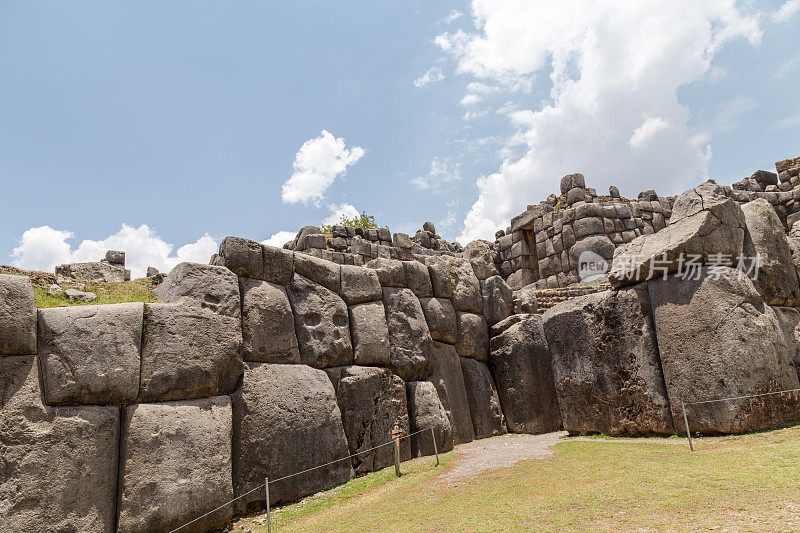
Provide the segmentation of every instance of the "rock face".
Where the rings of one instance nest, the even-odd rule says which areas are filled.
[[[224,316],[232,317],[238,320],[241,314],[238,278],[225,268],[217,266],[185,262],[176,266],[155,290],[156,294],[163,302],[197,307]]]
[[[431,382],[423,381],[412,381],[406,383],[410,424],[412,433],[421,432],[410,437],[411,443],[411,452],[413,457],[432,455],[437,451],[440,453],[451,450],[453,446],[453,431],[446,412],[434,386]],[[434,449],[434,443],[429,428],[433,428],[436,449]]]
[[[649,283],[650,294],[666,388],[672,408],[674,426],[680,433],[682,426],[680,404],[763,393],[798,388],[798,376],[792,364],[793,355],[783,335],[774,311],[765,304],[752,282],[734,269],[718,268],[713,274],[705,267],[699,280],[684,280],[677,276]],[[793,395],[771,395],[752,399],[726,401],[687,406],[690,430],[708,434],[753,431],[781,424],[797,418],[800,413],[797,397]]]
[[[276,479],[350,455],[334,388],[326,373],[303,365],[290,365],[247,363],[241,388],[231,395],[233,410],[233,475],[235,494],[240,496],[264,483],[265,477]],[[345,460],[281,481],[270,483],[270,499],[276,504],[289,502],[351,480],[352,472],[350,462]],[[265,492],[259,489],[239,500],[239,511],[260,509],[264,506]]]
[[[383,288],[383,300],[385,307],[389,332],[390,360],[389,368],[406,381],[425,379],[428,375],[428,355],[431,349],[432,339],[422,309],[418,300],[411,290],[399,288]]]
[[[451,344],[455,344],[457,340],[458,325],[455,311],[450,300],[446,298],[420,298],[420,304],[433,340]]]
[[[544,328],[552,359],[556,387],[564,429],[573,434],[601,433],[614,436],[666,435],[674,432],[672,417],[662,374],[646,283],[618,291],[609,291],[578,297],[557,305],[544,313]]]
[[[135,402],[138,393],[143,312],[143,303],[125,303],[112,305],[46,308],[39,311],[39,349],[46,402],[51,405],[101,404],[122,404]]]
[[[354,361],[350,335],[348,313],[346,304],[338,295],[324,287],[296,274],[289,288],[288,293],[294,314],[295,328],[300,349],[301,361],[305,364],[318,368],[349,365]]]
[[[352,459],[352,465],[357,476],[381,469],[394,463],[394,447],[391,443],[391,433],[396,424],[407,434],[410,434],[405,387],[404,381],[386,369],[360,366],[331,368],[326,371],[334,387],[350,454],[355,455]],[[410,439],[401,439],[401,460],[409,459],[411,455]],[[375,450],[365,451],[378,446]]]
[[[36,357],[26,356],[0,357],[0,467],[0,522],[4,531],[82,531],[113,532],[115,524],[119,422],[119,408],[115,406],[50,407],[42,405]]]
[[[796,370],[800,377],[800,310],[796,308],[780,307],[773,307],[776,317],[781,328]]]
[[[382,296],[381,287],[377,273],[371,269],[349,265],[341,265],[341,283],[340,294],[344,300],[349,305],[379,300]]]
[[[384,306],[382,301],[376,301],[349,306],[350,325],[354,354],[354,362],[359,365],[371,365],[388,366],[390,359],[388,327],[386,321]]]
[[[469,261],[478,280],[485,280],[493,276],[500,275],[494,263],[494,257],[490,245],[487,241],[477,240],[467,244],[464,250],[464,255]]]
[[[459,357],[454,346],[437,342],[433,342],[429,358],[430,379],[436,389],[441,402],[446,412],[452,428],[454,445],[473,441],[475,436],[465,384]]]
[[[758,274],[755,284],[767,304],[795,306],[800,305],[800,289],[797,271],[792,262],[792,253],[782,224],[771,205],[762,197],[741,206],[745,217],[746,229],[742,255],[751,258],[758,255]]]
[[[538,309],[538,301],[536,295],[535,286],[531,285],[514,292],[513,293],[513,314],[527,314],[536,313]]]
[[[247,361],[279,363],[300,363],[300,354],[295,329],[294,318],[286,290],[283,286],[260,280],[240,278],[242,305],[243,360]]]
[[[259,243],[238,237],[226,237],[220,245],[219,252],[216,256],[220,265],[228,268],[238,276],[253,279],[259,279],[275,283],[279,285],[287,285],[291,280],[293,269],[293,255],[291,251],[264,245]]]
[[[433,296],[433,288],[428,269],[425,265],[417,261],[404,261],[402,262],[405,273],[406,285],[419,298],[429,297]]]
[[[377,258],[367,263],[367,267],[373,269],[377,274],[382,287],[406,287],[406,279],[405,270],[402,262],[397,260],[382,258]]]
[[[492,372],[495,377],[499,396],[509,431],[516,433],[540,433],[554,431],[561,427],[561,416],[555,389],[551,359],[542,325],[542,317],[538,315],[527,315],[524,319],[491,339],[491,347],[489,362]]]
[[[615,250],[609,281],[616,286],[627,285],[663,276],[676,271],[682,263],[680,258],[689,255],[699,256],[701,262],[707,262],[709,255],[720,254],[734,259],[742,252],[745,224],[744,215],[738,203],[726,197],[722,188],[711,180],[685,193],[676,199],[669,226],[654,234],[642,235]]]
[[[446,257],[440,257],[432,256],[425,259],[426,261],[433,286],[434,296],[441,298],[451,298],[453,293],[450,271],[450,259]]]
[[[488,362],[488,351],[489,347],[488,328],[486,322],[482,316],[470,313],[457,312],[457,325],[458,331],[456,347],[457,353],[462,357],[472,358],[484,362]]]
[[[508,431],[496,387],[493,379],[486,364],[472,359],[460,358],[466,393],[476,439],[504,434]]]
[[[31,283],[28,277],[4,274],[0,274],[0,355],[20,355],[35,354],[37,350],[37,312]]]
[[[132,532],[170,531],[224,504],[234,498],[231,474],[231,450],[232,416],[230,399],[227,395],[190,401],[132,405],[125,408],[120,448],[119,531]],[[187,531],[204,532],[225,526],[233,514],[229,505],[181,529]]]
[[[453,287],[452,302],[454,310],[481,314],[483,302],[481,294],[479,281],[473,272],[471,264],[466,259],[453,258],[450,262],[450,272]]]
[[[336,293],[340,292],[341,274],[341,268],[338,264],[313,256],[299,253],[294,256],[295,273]]]
[[[491,326],[510,316],[513,312],[514,301],[512,291],[500,275],[495,275],[484,280],[480,283],[483,302],[483,311],[487,324]]]
[[[89,282],[121,282],[130,280],[130,271],[121,266],[104,262],[84,262],[59,265],[54,269],[57,275],[73,278],[77,280]]]

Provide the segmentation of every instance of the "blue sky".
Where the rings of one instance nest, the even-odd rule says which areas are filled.
[[[431,219],[447,239],[489,237],[512,216],[557,190],[561,174],[580,171],[599,192],[616,183],[628,197],[648,187],[673,195],[708,175],[725,184],[800,152],[800,41],[797,37],[800,0],[734,4],[728,1],[607,3],[600,9],[580,0],[558,3],[478,0],[467,2],[82,2],[7,1],[0,3],[0,180],[4,194],[0,244],[0,263],[51,270],[60,261],[99,259],[105,247],[123,247],[136,276],[150,264],[166,270],[181,260],[206,261],[221,237],[234,234],[262,241],[339,213],[365,210],[394,231],[412,232]]]

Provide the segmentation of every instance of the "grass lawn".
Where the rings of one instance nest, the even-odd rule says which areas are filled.
[[[555,446],[555,455],[548,459],[523,461],[511,467],[477,476],[451,487],[436,479],[460,460],[457,451],[443,456],[442,466],[435,468],[430,457],[403,464],[406,475],[398,479],[390,468],[355,480],[346,485],[273,511],[273,531],[524,531],[537,530],[666,531],[671,530],[800,531],[800,425],[767,432],[738,436],[698,438],[692,454],[683,438],[654,441],[597,438],[565,441]],[[268,531],[258,523],[265,515],[242,518],[234,524],[254,533]]]

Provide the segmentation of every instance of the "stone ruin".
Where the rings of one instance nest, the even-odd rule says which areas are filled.
[[[56,267],[55,272],[57,275],[75,279],[79,281],[90,282],[116,282],[129,281],[131,276],[130,270],[125,268],[125,251],[108,250],[104,258],[97,262],[88,262],[64,264]]]
[[[729,189],[710,181],[668,200],[649,192],[634,201],[596,196],[576,174],[562,180],[563,195],[529,209],[492,243],[477,240],[463,248],[438,238],[431,224],[413,237],[336,227],[329,237],[308,226],[283,249],[228,236],[209,265],[181,263],[156,288],[161,302],[36,309],[28,277],[0,274],[0,524],[8,531],[169,531],[202,516],[181,531],[207,531],[224,526],[232,517],[264,507],[264,478],[277,479],[354,454],[352,458],[269,485],[273,504],[290,502],[393,464],[393,446],[385,446],[395,425],[409,434],[432,427],[438,449],[507,432],[538,433],[564,429],[573,434],[632,436],[685,434],[680,406],[686,401],[691,432],[727,434],[761,430],[800,419],[800,395],[772,393],[800,388],[800,232],[795,195],[800,160],[777,164],[782,185],[761,172]],[[563,300],[538,313],[538,289],[577,282],[571,257],[585,247],[609,259],[608,285],[555,289]],[[761,272],[755,280],[716,260],[721,254],[759,255]],[[402,459],[434,453],[430,432],[402,440]],[[682,253],[699,256],[696,278],[680,275]],[[691,402],[756,395],[760,396],[698,405]]]

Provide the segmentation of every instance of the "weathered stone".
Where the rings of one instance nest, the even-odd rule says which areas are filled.
[[[674,432],[670,407],[660,366],[655,331],[652,321],[646,283],[618,291],[607,291],[573,298],[546,311],[544,315],[544,328],[551,354],[557,394],[564,428],[572,434],[601,433],[616,436],[666,435]]]
[[[452,303],[456,311],[462,311],[474,313],[482,313],[482,308],[483,302],[480,290],[480,284],[478,279],[475,275],[469,262],[465,259],[453,258],[450,262],[450,269],[453,286]]]
[[[428,325],[431,337],[433,340],[451,344],[455,344],[457,340],[457,321],[455,311],[450,300],[446,298],[420,298],[421,307]]]
[[[492,326],[491,325],[490,332],[491,336],[499,335],[505,331],[512,326],[526,319],[530,313],[522,313],[520,314],[514,314]]]
[[[401,261],[382,258],[378,258],[368,262],[366,266],[376,271],[382,287],[405,287],[406,283],[405,270]]]
[[[185,262],[175,266],[162,283],[155,289],[155,293],[163,302],[186,305],[194,305],[221,315],[237,318],[241,315],[239,286],[237,276],[224,267]]]
[[[796,395],[767,395],[754,399],[732,400],[695,405],[691,402],[737,397],[799,388],[798,376],[792,364],[793,356],[772,308],[766,305],[752,282],[737,270],[717,266],[712,273],[707,267],[702,269],[700,279],[683,279],[676,275],[650,282],[649,287],[662,367],[676,430],[681,431],[683,426],[679,404],[686,401],[690,431],[708,434],[753,431],[782,424],[798,418],[800,406]]]
[[[265,281],[241,278],[243,357],[245,361],[280,363],[300,363],[300,357],[293,314],[286,290],[283,286]]]
[[[498,393],[509,431],[517,433],[540,433],[554,431],[561,427],[561,417],[555,387],[550,355],[542,326],[542,317],[538,315],[527,315],[524,319],[491,339],[491,350],[489,358],[489,365],[496,380]]]
[[[46,403],[52,405],[99,404],[122,404],[135,402],[138,393],[143,315],[143,303],[126,303],[110,305],[48,308],[39,311],[39,350]]]
[[[26,276],[0,274],[0,355],[25,355],[37,353],[37,311],[30,279]]]
[[[0,479],[0,521],[3,531],[114,532],[115,520],[120,409],[114,406],[48,407],[42,404],[39,382],[37,358],[28,356],[0,357]]]
[[[597,217],[587,217],[578,219],[573,224],[573,230],[576,239],[581,239],[590,235],[605,234],[605,227],[601,218]]]
[[[604,259],[610,262],[613,258],[615,247],[607,235],[597,235],[578,240],[570,251],[570,257],[577,265],[579,257],[585,252],[592,252],[598,255]]]
[[[525,314],[536,313],[538,309],[538,302],[536,294],[536,288],[534,285],[530,285],[513,292],[513,314]]]
[[[352,463],[356,476],[379,470],[394,463],[394,446],[385,444],[391,442],[391,433],[396,424],[407,435],[411,433],[408,416],[405,384],[402,379],[383,368],[356,366],[325,369],[334,387],[350,454],[353,456]],[[401,460],[411,459],[411,450],[410,439],[401,439]]]
[[[452,427],[454,444],[459,444],[472,441],[475,437],[460,359],[453,345],[436,342],[433,342],[429,358],[430,380],[434,385]]]
[[[433,296],[433,289],[431,280],[427,266],[417,261],[402,261],[404,267],[406,286],[413,291],[418,298],[429,297]]]
[[[390,361],[389,368],[406,381],[420,380],[428,377],[428,367],[427,358],[431,348],[432,341],[429,329],[419,301],[409,289],[393,288],[383,288],[383,300],[385,307],[389,332],[390,354]]]
[[[296,274],[287,292],[293,309],[296,331],[302,363],[317,368],[351,365],[353,361],[353,353],[351,344],[347,306],[338,295],[322,286]]]
[[[771,205],[764,199],[759,198],[751,202],[742,205],[746,226],[742,255],[754,262],[757,255],[758,274],[755,284],[767,304],[795,306],[800,304],[800,289],[797,271],[792,262],[792,253],[782,224]]]
[[[77,300],[85,302],[91,302],[96,300],[97,296],[95,293],[86,291],[86,292],[70,288],[64,291],[64,295],[68,298],[73,300]]]
[[[483,311],[485,319],[489,326],[494,325],[512,314],[514,305],[514,300],[512,291],[503,279],[499,275],[490,277],[480,282],[483,301]]]
[[[459,311],[457,314],[457,336],[456,349],[459,356],[471,358],[484,362],[488,360],[489,343],[488,334],[488,327],[486,321],[483,316]]]
[[[358,365],[371,365],[388,366],[390,362],[389,339],[388,329],[383,301],[379,300],[349,306],[350,326],[354,355],[354,363]]]
[[[264,258],[261,244],[257,242],[239,237],[227,236],[220,244],[218,255],[222,259],[222,264],[238,276],[256,279],[264,279]]]
[[[158,269],[154,267],[148,265],[146,273],[146,277],[152,277],[157,275],[160,273]]]
[[[381,285],[376,271],[372,269],[356,266],[343,265],[341,268],[341,282],[340,295],[348,305],[373,301],[380,300],[382,296]]]
[[[124,266],[125,264],[125,252],[123,251],[112,250],[108,250],[105,255],[105,259],[108,263],[113,264]]]
[[[499,274],[494,263],[494,255],[489,242],[481,240],[476,240],[467,244],[464,251],[464,257],[469,260],[475,274],[479,280],[484,280],[488,278]]]
[[[327,240],[326,235],[320,233],[318,234],[309,234],[306,238],[306,242],[309,248],[325,250],[327,247]]]
[[[294,255],[294,261],[295,273],[336,293],[340,292],[341,282],[341,266],[335,263],[313,256],[299,253]]]
[[[231,397],[233,409],[233,482],[236,496],[242,496],[237,507],[238,512],[253,511],[264,507],[265,491],[261,489],[245,494],[263,484],[266,476],[273,480],[327,463],[334,459],[349,456],[348,446],[334,389],[326,373],[303,365],[290,365],[247,363],[241,386]],[[348,481],[353,476],[350,461],[340,461],[282,481],[270,482],[270,500],[276,504],[289,502]]]
[[[435,227],[433,222],[428,221],[423,224],[423,230],[426,231],[430,232],[431,234],[435,234],[436,232]]]
[[[231,450],[232,418],[230,397],[218,396],[199,400],[133,405],[125,408],[121,436],[119,486],[119,531],[134,532],[169,531],[181,527],[181,531],[203,532],[223,527],[232,517],[232,507],[223,505],[233,498]],[[201,516],[221,506],[224,507],[206,516]]]
[[[429,257],[426,263],[428,268],[432,283],[434,296],[442,298],[452,298],[453,291],[450,273],[450,259],[443,257]]]
[[[506,424],[496,387],[493,379],[486,364],[469,358],[460,358],[466,393],[474,431],[476,438],[484,438],[503,434],[507,432]]]
[[[55,271],[57,275],[73,278],[77,280],[88,282],[121,282],[130,280],[130,271],[119,265],[116,265],[100,261],[102,262],[95,262],[73,263],[56,266]]]
[[[411,453],[413,457],[432,455],[437,451],[440,453],[452,450],[454,446],[452,427],[434,385],[427,381],[411,381],[406,383],[410,426],[412,433],[421,432],[411,436]],[[426,430],[433,427],[433,435],[436,444],[435,448],[431,432]]]
[[[288,285],[291,281],[293,273],[293,253],[289,250],[266,245],[262,245],[263,255],[263,279],[276,284],[284,286]]]
[[[792,359],[795,368],[800,378],[800,309],[788,307],[772,307],[782,331]]]

